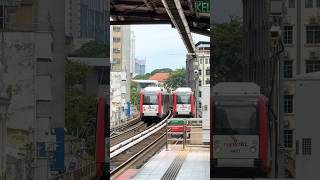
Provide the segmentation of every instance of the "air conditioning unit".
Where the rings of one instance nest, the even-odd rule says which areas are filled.
[[[318,54],[316,52],[312,51],[311,51],[309,55],[310,60],[311,59],[315,59],[318,58]]]
[[[284,123],[285,128],[290,128],[290,121],[289,120],[285,120]]]
[[[286,59],[290,59],[290,53],[288,51],[284,51],[284,58]]]
[[[310,17],[309,20],[309,24],[317,24],[317,18],[315,17]]]

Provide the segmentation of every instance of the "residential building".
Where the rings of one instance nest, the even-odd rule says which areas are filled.
[[[112,116],[119,119],[113,120],[119,123],[127,118],[126,109],[130,103],[131,73],[132,56],[133,57],[134,50],[132,50],[132,44],[134,41],[131,36],[132,34],[130,26],[111,26],[112,35],[111,36],[112,51],[111,54],[111,73],[112,71],[111,81],[116,86],[112,86],[111,93],[116,96],[116,94],[113,94],[113,90],[121,92],[121,98],[111,97],[111,102],[113,105],[117,105],[117,108],[113,108],[120,116]],[[120,83],[120,86],[117,86],[118,83]],[[113,88],[117,87],[117,89]]]
[[[136,58],[135,61],[135,75],[144,75],[145,73],[146,64],[146,60],[144,59],[145,60],[140,60]]]
[[[295,144],[296,140],[295,132],[298,127],[296,127],[297,122],[294,121],[296,115],[295,108],[296,104],[295,100],[296,98],[295,77],[305,73],[320,72],[320,48],[319,50],[320,39],[316,37],[320,32],[320,26],[319,22],[320,18],[320,1],[316,0],[289,0],[285,2],[283,25],[282,23],[283,29],[282,37],[285,48],[284,57],[284,73],[283,75],[285,80],[284,93],[284,121],[285,128],[284,132],[285,148],[294,154],[296,148]]]
[[[209,84],[199,87],[198,96],[199,101],[198,102],[198,111],[197,113],[200,118],[202,118],[202,133],[203,131],[202,138],[202,142],[206,144],[209,144],[210,142],[210,98],[207,97],[210,97],[210,84]]]
[[[51,174],[64,169],[63,139],[64,135],[64,93],[65,89],[64,76],[65,42],[64,11],[60,11],[64,6],[64,1],[31,0],[29,1],[0,1],[1,6],[3,2],[10,2],[4,5],[5,13],[3,18],[1,12],[1,19],[5,19],[4,26],[1,23],[1,33],[0,46],[1,62],[5,65],[6,69],[1,77],[4,82],[6,91],[10,99],[6,127],[6,143],[5,147],[6,157],[6,179],[48,179]],[[59,130],[60,137],[56,140],[56,134]],[[62,155],[57,153],[62,151]],[[52,148],[56,145],[56,149]]]
[[[186,65],[187,75],[187,82],[188,86],[192,88],[193,90],[196,89],[195,74],[195,70],[199,71],[198,72],[197,77],[198,75],[198,82],[197,86],[201,86],[210,84],[210,42],[207,42],[201,41],[196,44],[196,55],[190,54],[187,55]]]
[[[210,42],[205,42],[201,41],[196,44],[197,64],[198,62],[198,64],[199,86],[209,85],[210,83]]]
[[[66,14],[65,19],[65,30],[66,36],[73,38],[73,43],[74,49],[79,48],[82,44],[91,40],[94,40],[101,43],[106,43],[106,22],[107,0],[65,0],[65,10]]]
[[[136,65],[135,62],[136,64],[135,59],[135,42],[136,38],[134,34],[134,31],[131,31],[131,47],[130,51],[131,49],[130,66],[130,71],[131,77],[135,75],[136,71],[135,70]]]
[[[165,73],[159,72],[161,73],[156,73],[150,77],[149,76],[149,80],[155,80],[159,82],[159,86],[164,87],[164,85],[165,81],[169,78],[170,74],[171,73]]]

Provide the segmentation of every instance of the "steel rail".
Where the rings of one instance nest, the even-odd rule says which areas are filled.
[[[166,118],[158,124],[132,137],[110,148],[110,158],[112,158],[117,155],[131,147],[136,144],[140,142],[144,139],[150,136],[164,127],[166,124],[165,122],[170,118],[172,113],[170,112]]]
[[[138,160],[142,157],[143,157],[150,151],[155,148],[157,144],[162,142],[160,141],[164,141],[166,136],[166,133],[163,133],[162,135],[147,146],[137,153],[130,158],[119,166],[112,171],[110,173],[110,178],[111,180],[115,179],[124,172]]]

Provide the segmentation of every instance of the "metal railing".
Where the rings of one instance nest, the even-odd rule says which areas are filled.
[[[80,168],[76,170],[71,172],[67,172],[62,174],[57,175],[54,177],[50,179],[52,180],[85,180],[93,178],[96,176],[96,163],[91,163],[87,165]]]
[[[184,151],[186,147],[191,146],[197,146],[201,147],[205,146],[205,147],[209,146],[204,143],[205,138],[204,137],[205,134],[210,132],[208,131],[210,130],[206,131],[203,129],[203,118],[172,118],[167,121],[167,141],[166,148],[168,151],[168,145],[172,142],[177,143],[182,142],[183,147]],[[172,124],[171,122],[175,121],[176,120],[180,120],[184,122],[181,124]],[[182,131],[172,131],[173,128],[177,128],[181,130]],[[209,134],[206,135],[209,137]]]

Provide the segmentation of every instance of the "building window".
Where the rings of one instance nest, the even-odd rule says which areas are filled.
[[[202,105],[201,101],[200,103],[199,101],[199,109],[201,109]]]
[[[208,110],[208,106],[206,105],[204,105],[204,111],[207,111]]]
[[[311,26],[307,26],[306,29],[307,43],[309,44],[313,44],[320,43],[320,26],[318,25],[313,25]]]
[[[305,155],[311,155],[312,151],[312,145],[311,138],[303,138],[302,141],[302,154]]]
[[[210,69],[208,67],[206,70],[206,75],[210,75]]]
[[[208,58],[205,59],[205,64],[208,64]]]
[[[308,73],[320,71],[320,61],[314,60],[309,60],[311,61],[306,61],[306,73]]]
[[[289,0],[289,8],[295,8],[295,0]]]
[[[208,77],[206,80],[206,84],[210,84],[210,79]]]
[[[293,146],[293,130],[284,130],[284,146],[287,148],[292,148]]]
[[[200,79],[199,84],[200,87],[202,85],[202,81]]]
[[[287,113],[292,113],[293,111],[293,95],[285,95],[284,98],[284,112]]]
[[[113,53],[120,53],[120,48],[113,48]]]
[[[313,0],[305,0],[305,8],[312,8],[313,6]]]
[[[4,27],[3,22],[4,24],[5,18],[5,16],[3,16],[4,12],[3,11],[3,6],[0,6],[0,29],[3,29]]]
[[[203,96],[202,95],[202,92],[200,90],[199,92],[199,97]]]
[[[113,31],[118,32],[120,32],[121,29],[120,26],[113,26]]]
[[[120,37],[114,37],[113,40],[115,42],[120,42]]]
[[[201,69],[198,71],[199,73],[200,76],[202,74],[202,70]]]
[[[293,26],[284,26],[284,44],[292,44],[293,42]]]
[[[284,78],[292,78],[293,73],[292,62],[293,61],[284,61]]]
[[[316,3],[316,7],[319,8],[320,8],[320,0],[317,0]]]

